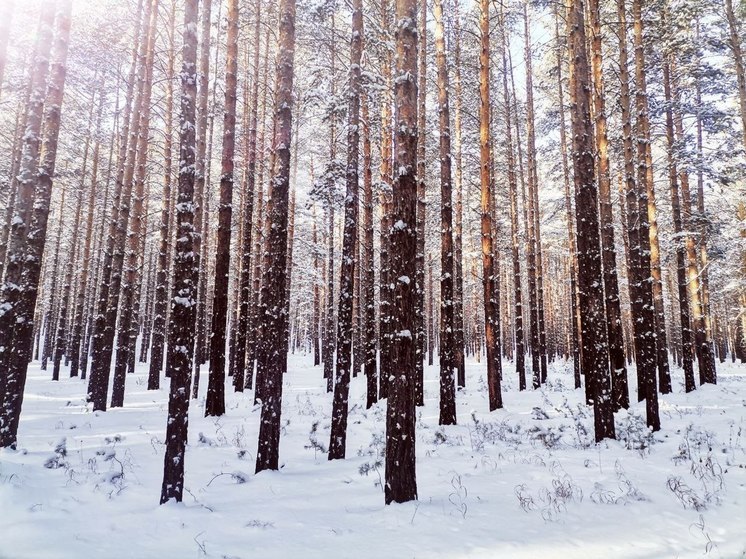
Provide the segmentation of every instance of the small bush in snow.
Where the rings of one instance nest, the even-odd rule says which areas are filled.
[[[653,433],[647,425],[646,420],[638,413],[632,410],[628,410],[625,416],[616,419],[616,431],[618,440],[623,441],[626,449],[638,451],[641,457],[649,454],[652,446],[655,441]]]
[[[50,469],[66,468],[68,466],[67,457],[66,438],[62,437],[55,445],[54,454],[47,458],[44,464],[44,467]]]

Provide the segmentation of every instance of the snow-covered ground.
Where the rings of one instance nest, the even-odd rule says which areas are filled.
[[[203,399],[191,406],[186,469],[186,496],[183,504],[158,505],[162,476],[168,385],[153,393],[146,390],[146,368],[128,377],[125,408],[92,414],[85,404],[85,383],[75,378],[54,382],[34,364],[30,371],[19,435],[19,451],[0,450],[0,558],[45,558],[318,558],[591,558],[746,557],[746,367],[728,363],[719,367],[719,383],[684,395],[680,370],[674,373],[675,394],[661,398],[662,431],[651,436],[646,432],[642,405],[616,415],[618,440],[593,444],[592,411],[581,404],[584,392],[572,389],[572,368],[563,363],[553,365],[545,388],[519,393],[512,365],[505,363],[504,409],[488,414],[484,364],[468,363],[466,389],[458,394],[458,426],[438,428],[438,367],[426,369],[426,405],[419,413],[417,432],[417,470],[419,501],[385,507],[381,488],[385,403],[366,411],[362,376],[352,381],[347,459],[330,463],[325,453],[330,427],[331,397],[324,392],[321,369],[312,367],[309,356],[291,356],[284,392],[280,471],[253,475],[259,415],[252,393],[236,394],[227,386],[227,414],[219,419],[203,417]]]

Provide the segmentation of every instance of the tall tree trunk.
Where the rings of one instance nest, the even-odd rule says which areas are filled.
[[[209,258],[202,259],[204,250],[208,245],[205,224],[208,220],[208,184],[206,189],[206,170],[209,165],[207,158],[209,80],[212,0],[202,0],[201,26],[199,44],[198,93],[196,111],[196,157],[195,180],[195,210],[194,223],[196,234],[194,239],[195,261],[195,282],[197,286],[196,305],[196,331],[194,352],[196,356],[194,360],[194,379],[192,389],[192,397],[197,398],[200,382],[200,367],[205,353],[206,309],[206,286],[207,276],[204,270],[209,262]]]
[[[181,502],[183,496],[185,451],[187,442],[190,377],[192,368],[196,298],[194,241],[197,236],[194,225],[195,163],[195,131],[197,84],[196,57],[197,51],[197,24],[198,0],[185,0],[182,58],[179,134],[180,138],[178,193],[175,209],[177,230],[173,269],[173,293],[170,316],[167,368],[170,378],[170,387],[164,463],[164,473],[160,501],[161,505],[172,499]]]
[[[210,369],[205,410],[205,416],[219,416],[225,414],[225,372],[226,332],[228,308],[228,290],[229,284],[232,206],[234,175],[235,137],[237,93],[238,55],[238,23],[239,13],[238,0],[228,0],[227,24],[226,77],[223,128],[223,136],[217,245],[210,342]]]
[[[630,251],[630,269],[628,275],[635,343],[636,363],[638,382],[638,401],[646,399],[647,426],[655,430],[660,430],[656,370],[656,339],[652,287],[650,282],[649,233],[646,190],[638,186],[635,174],[635,157],[631,116],[631,102],[628,71],[627,26],[625,0],[617,0],[619,48],[620,56],[620,104],[622,112],[624,164],[624,176],[627,211],[627,227]],[[637,121],[636,128],[641,124]]]
[[[85,233],[85,240],[81,262],[81,268],[72,329],[70,376],[78,376],[81,371],[81,351],[87,351],[87,348],[82,348],[84,320],[90,273],[91,273],[92,248],[96,225],[95,220],[96,195],[99,190],[97,186],[98,181],[101,140],[101,128],[103,116],[103,110],[105,103],[105,82],[102,77],[99,93],[98,108],[94,137],[95,141],[92,157],[92,167],[90,183],[88,193]]]
[[[327,205],[327,274],[323,361],[327,392],[332,392],[334,380],[334,355],[337,344],[335,328],[334,311],[335,231],[336,177],[337,131],[336,114],[331,110],[329,117],[329,164],[327,170],[327,182],[326,187]],[[334,98],[336,94],[336,29],[334,12],[331,18],[330,61],[330,99]]]
[[[15,447],[28,367],[33,347],[34,313],[37,298],[47,227],[60,128],[61,110],[64,93],[72,0],[63,0],[58,3],[43,3],[37,42],[37,57],[32,75],[32,95],[28,110],[26,133],[24,137],[23,160],[19,185],[19,200],[11,234],[11,250],[12,260],[9,264],[0,302],[5,311],[0,320],[0,331],[9,331],[12,338],[9,344],[3,343],[4,351],[9,353],[5,365],[4,395],[0,412],[0,447]],[[56,4],[54,47],[51,65],[48,60],[51,42],[51,18]],[[39,152],[39,133],[43,126],[43,141]],[[47,70],[49,70],[48,92],[45,100],[44,94],[47,84]],[[7,297],[11,291],[16,291],[13,298]],[[17,277],[20,282],[8,284]],[[25,227],[30,218],[30,227]]]
[[[454,284],[453,280],[454,272],[452,212],[451,154],[448,63],[446,59],[442,0],[435,0],[433,7],[435,22],[435,43],[438,89],[438,105],[440,140],[441,221],[441,255],[439,355],[440,375],[440,402],[439,425],[455,425],[457,420],[455,398],[455,374],[456,370],[454,329]],[[424,67],[419,70],[424,74]]]
[[[241,391],[247,383],[247,345],[250,340],[250,328],[252,284],[252,261],[255,182],[257,158],[257,119],[259,99],[259,66],[261,27],[261,0],[257,0],[255,6],[255,18],[253,42],[253,65],[251,82],[247,81],[245,88],[248,92],[248,84],[251,83],[250,109],[245,108],[249,113],[247,127],[244,131],[245,137],[245,164],[243,186],[244,206],[243,211],[244,226],[242,243],[241,268],[239,283],[239,311],[238,334],[236,342],[237,361],[234,376],[234,386]],[[248,376],[253,377],[253,359]],[[247,93],[244,98],[249,102],[249,97]],[[247,386],[251,388],[251,381]]]
[[[350,375],[352,360],[353,306],[356,260],[355,248],[358,224],[358,211],[360,120],[361,71],[363,24],[362,0],[353,0],[352,9],[352,27],[349,81],[349,93],[347,137],[348,151],[347,156],[345,210],[339,293],[336,367],[328,460],[345,458]]]
[[[160,375],[163,367],[166,332],[166,319],[172,251],[171,241],[173,237],[170,216],[172,212],[173,134],[173,105],[175,70],[175,23],[176,1],[172,0],[169,13],[168,40],[169,45],[166,75],[166,93],[164,117],[165,123],[164,162],[161,218],[159,230],[159,248],[157,264],[152,342],[150,359],[147,390],[157,390],[160,386]]]
[[[454,46],[454,90],[455,95],[454,110],[454,144],[455,164],[454,187],[456,192],[455,211],[454,244],[454,271],[455,275],[454,294],[454,315],[455,329],[454,338],[457,373],[457,385],[461,388],[465,386],[465,369],[464,302],[463,261],[463,193],[462,180],[463,176],[462,153],[462,91],[461,68],[461,27],[459,9],[459,0],[453,0],[453,10],[454,28],[453,32]]]
[[[416,292],[415,321],[416,353],[415,401],[417,406],[424,406],[424,353],[426,337],[425,312],[425,234],[427,206],[426,201],[426,159],[425,155],[426,129],[426,93],[427,27],[427,0],[421,0],[418,9],[418,101],[417,122],[418,132],[417,155],[417,252],[415,262],[416,270],[414,279]]]
[[[514,316],[515,344],[515,362],[519,380],[519,390],[525,390],[527,386],[526,381],[524,334],[523,325],[522,284],[520,257],[520,234],[518,222],[518,191],[512,137],[513,118],[511,108],[512,104],[508,87],[508,68],[506,52],[509,44],[507,38],[506,23],[501,9],[501,52],[503,68],[502,72],[503,84],[503,95],[505,106],[506,134],[505,138],[506,146],[506,156],[508,167],[511,231],[511,251],[513,264]]]
[[[391,354],[393,341],[391,325],[393,308],[393,295],[390,287],[392,275],[390,249],[393,205],[392,196],[393,179],[392,158],[392,80],[392,66],[391,50],[386,48],[382,56],[381,70],[384,86],[381,97],[380,175],[383,186],[381,193],[380,260],[380,275],[379,280],[380,302],[379,344],[380,348],[380,398],[387,398],[389,380],[392,370],[392,361]],[[381,22],[382,40],[390,41],[389,0],[381,0]]]
[[[531,40],[527,4],[523,4],[524,17],[525,49],[526,77],[527,165],[529,220],[529,239],[530,247],[529,265],[536,292],[536,304],[532,306],[532,323],[536,322],[537,330],[536,347],[532,348],[532,353],[537,352],[537,358],[533,361],[539,363],[540,371],[539,384],[546,382],[547,368],[546,341],[546,331],[544,314],[543,257],[540,223],[540,213],[538,203],[538,176],[535,137],[533,90],[533,80]],[[535,380],[538,371],[534,371]]]
[[[683,224],[680,199],[677,167],[675,157],[675,143],[672,86],[671,82],[670,53],[664,53],[663,68],[664,89],[666,104],[665,110],[666,116],[667,160],[674,232],[676,236],[677,277],[681,346],[685,383],[685,391],[690,392],[696,389],[693,368],[693,349],[691,324],[689,310],[689,299],[687,289],[686,264],[686,248],[690,235],[686,235],[682,239]],[[664,17],[668,8],[664,8]]]
[[[569,164],[567,153],[566,122],[565,115],[562,50],[567,48],[566,41],[560,42],[559,22],[560,16],[558,8],[555,12],[555,37],[558,43],[557,58],[557,74],[560,124],[560,148],[562,160],[566,222],[570,259],[569,265],[570,271],[570,322],[571,338],[570,342],[573,359],[574,385],[576,389],[581,388],[581,363],[579,329],[579,316],[577,286],[577,258],[575,228],[573,214]]]
[[[602,250],[603,277],[605,297],[607,330],[612,379],[612,397],[615,410],[629,407],[629,399],[621,316],[614,233],[614,221],[611,198],[611,180],[609,166],[607,128],[605,105],[605,90],[603,72],[601,21],[599,0],[589,0],[589,6],[592,34],[591,39],[594,113],[595,119],[595,138],[598,161],[598,191],[600,202],[600,218]]]
[[[366,378],[366,410],[378,401],[378,385],[376,356],[375,293],[375,274],[374,253],[372,164],[371,145],[371,127],[368,100],[368,93],[364,88],[361,93],[361,113],[363,140],[363,238],[361,242],[362,254],[360,264],[362,268],[361,273],[362,284],[361,288],[364,304],[363,309],[362,336],[364,367],[364,374]]]
[[[576,219],[578,226],[578,279],[581,325],[583,370],[586,375],[586,382],[591,383],[594,408],[595,437],[597,442],[605,438],[615,438],[615,430],[609,366],[609,354],[603,288],[603,271],[601,259],[601,241],[599,233],[598,195],[595,179],[594,144],[589,91],[589,71],[586,51],[585,20],[582,0],[572,0],[569,8],[568,21],[571,59],[570,72],[570,90],[572,107],[573,159],[575,174]]]
[[[671,393],[671,383],[669,367],[662,290],[660,259],[660,252],[652,161],[651,140],[646,80],[645,47],[644,43],[642,5],[644,0],[633,0],[632,7],[634,24],[635,70],[636,93],[635,97],[638,152],[638,189],[646,189],[646,201],[649,227],[650,247],[648,255],[651,261],[651,272],[656,324],[656,350],[659,381],[659,390],[664,394]]]
[[[290,174],[290,153],[292,142],[293,79],[295,44],[295,20],[296,0],[279,0],[279,31],[275,93],[275,135],[273,140],[274,160],[273,177],[269,184],[268,203],[269,238],[265,257],[261,299],[261,323],[262,339],[258,349],[258,378],[264,382],[256,467],[257,473],[266,469],[275,470],[279,468],[279,443],[281,426],[282,380],[283,363],[288,357],[281,352],[285,346],[283,338],[285,334],[283,317],[286,307],[287,291],[273,286],[284,286],[287,267],[287,243],[288,197]]]
[[[417,54],[418,43],[417,20],[417,0],[396,0],[396,75],[403,78],[395,80],[396,132],[395,167],[398,171],[393,184],[393,206],[390,245],[391,252],[390,271],[393,282],[391,325],[391,375],[388,386],[388,402],[386,420],[385,503],[406,502],[417,498],[415,462],[415,395],[417,348],[415,311],[418,302],[415,283],[417,247],[417,80],[418,73]]]
[[[491,189],[492,185],[491,170],[490,103],[490,47],[489,24],[489,0],[480,0],[480,57],[479,61],[480,105],[479,115],[480,129],[481,235],[481,242],[483,277],[483,290],[485,329],[485,337],[487,356],[487,380],[490,412],[502,407],[501,381],[500,316],[497,288],[497,273],[495,263],[495,255],[493,250]]]
[[[70,303],[71,295],[74,296],[72,285],[73,272],[76,266],[76,251],[82,226],[81,220],[83,205],[83,196],[84,192],[91,138],[90,133],[86,138],[84,144],[81,178],[75,197],[75,216],[72,223],[73,227],[72,237],[69,244],[68,255],[68,260],[65,267],[63,294],[60,313],[60,318],[58,322],[55,337],[53,363],[53,380],[59,380],[60,369],[63,355],[67,353],[69,358],[69,351],[66,352],[65,345],[68,327],[68,316],[70,312]],[[88,119],[88,130],[92,129],[95,104],[95,90],[90,103],[90,109]],[[70,377],[77,376],[77,369],[70,368]]]

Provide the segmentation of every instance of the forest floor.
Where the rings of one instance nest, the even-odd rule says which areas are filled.
[[[227,386],[227,413],[221,418],[203,418],[204,398],[191,406],[184,503],[158,506],[162,477],[168,382],[158,391],[146,391],[146,367],[127,377],[125,408],[93,413],[85,406],[85,382],[75,378],[54,382],[35,363],[30,370],[19,434],[19,451],[0,450],[0,555],[3,559],[104,557],[108,558],[393,558],[633,558],[746,557],[746,365],[720,364],[719,383],[684,395],[681,371],[674,371],[674,394],[661,397],[662,430],[652,436],[645,427],[643,403],[615,415],[618,440],[594,444],[592,410],[582,404],[583,390],[573,390],[572,366],[555,362],[544,387],[519,393],[512,364],[505,363],[504,409],[488,414],[484,363],[467,363],[467,388],[457,394],[458,426],[438,427],[438,367],[426,367],[426,405],[417,412],[417,472],[419,501],[385,507],[382,492],[385,402],[365,411],[364,377],[352,379],[346,460],[327,462],[332,395],[325,394],[321,368],[312,366],[310,356],[291,356],[285,382],[279,471],[253,475],[260,409],[253,405],[253,393],[236,394]],[[629,386],[636,386],[632,369]]]

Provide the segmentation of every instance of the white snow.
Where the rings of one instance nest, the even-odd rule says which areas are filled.
[[[57,383],[35,363],[31,366],[20,427],[18,451],[0,450],[0,556],[14,559],[99,557],[118,558],[330,558],[594,558],[741,557],[746,549],[746,443],[744,439],[746,366],[718,365],[719,384],[684,394],[682,372],[674,369],[674,394],[661,396],[661,431],[651,436],[644,427],[644,407],[632,392],[633,409],[616,414],[618,440],[593,444],[593,412],[583,404],[583,390],[572,390],[572,365],[562,362],[550,366],[549,381],[541,390],[520,392],[513,365],[504,362],[504,409],[488,413],[484,363],[467,362],[467,388],[457,394],[458,426],[438,427],[439,367],[425,367],[425,407],[416,411],[418,501],[385,507],[381,485],[384,475],[385,401],[365,411],[365,377],[352,378],[346,460],[327,462],[332,395],[326,393],[321,367],[312,367],[310,356],[291,356],[284,386],[280,471],[254,475],[260,408],[253,405],[253,393],[235,394],[228,383],[225,417],[205,419],[203,405],[207,378],[204,366],[201,399],[191,402],[184,503],[159,506],[169,382],[162,378],[160,391],[146,391],[147,366],[138,364],[136,374],[128,376],[124,408],[92,413],[85,403],[86,382],[63,375]],[[629,387],[637,386],[633,367]]]

